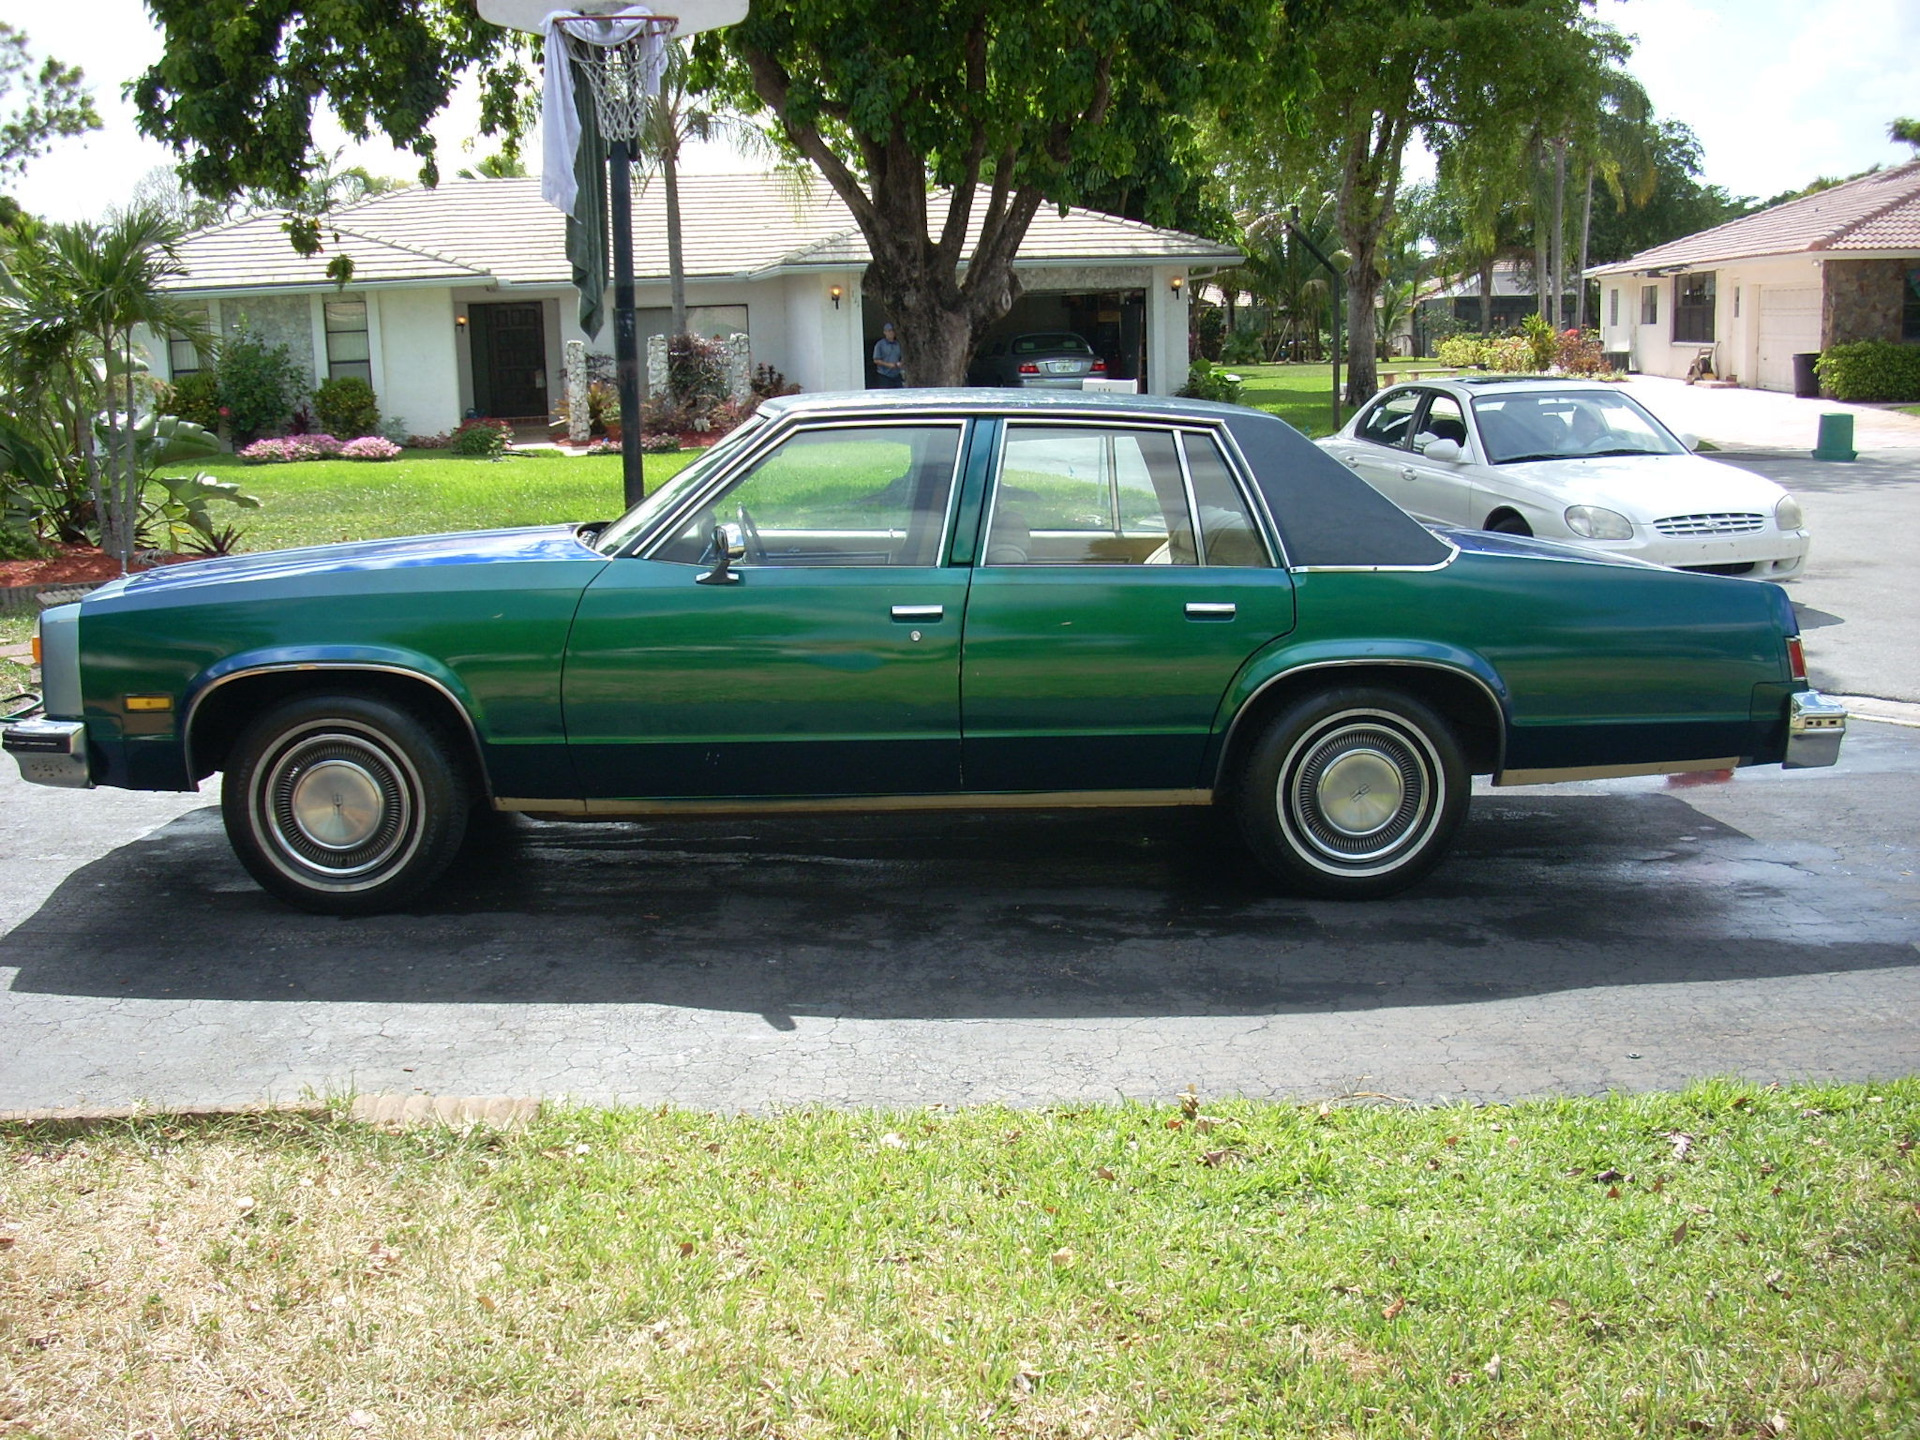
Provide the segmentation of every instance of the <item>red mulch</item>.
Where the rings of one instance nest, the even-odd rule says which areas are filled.
[[[46,558],[0,561],[0,587],[69,584],[98,584],[116,577],[122,572],[118,560],[91,546],[79,545],[62,545],[56,554]],[[155,563],[173,563],[193,557],[175,555],[163,557]]]

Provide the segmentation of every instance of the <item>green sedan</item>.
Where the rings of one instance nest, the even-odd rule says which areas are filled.
[[[1404,889],[1439,863],[1466,816],[1473,774],[1508,784],[1770,764],[1833,764],[1846,712],[1809,688],[1793,613],[1779,587],[1674,571],[1526,538],[1423,527],[1277,418],[1237,407],[1144,397],[953,390],[781,398],[618,521],[329,546],[192,563],[116,581],[42,618],[45,715],[7,726],[3,742],[29,781],[188,791],[218,770],[230,841],[259,884],[297,907],[345,915],[402,906],[445,872],[477,811],[581,817],[1222,805],[1275,879],[1299,893],[1366,899]]]

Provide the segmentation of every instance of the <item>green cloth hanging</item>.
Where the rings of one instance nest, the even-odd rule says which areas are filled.
[[[578,324],[589,339],[597,337],[605,322],[605,296],[609,272],[606,150],[602,140],[590,86],[576,75],[572,92],[581,127],[580,142],[573,162],[577,193],[573,212],[566,219],[565,251],[579,297]]]

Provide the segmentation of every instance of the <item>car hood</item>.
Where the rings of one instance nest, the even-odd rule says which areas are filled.
[[[592,560],[601,558],[578,539],[573,524],[356,542],[250,554],[165,566],[114,582],[92,593],[102,599],[114,594],[150,596],[180,588],[280,579],[306,575],[428,566],[487,564],[508,561]]]
[[[1689,454],[1678,455],[1616,456],[1529,462],[1488,467],[1477,472],[1492,488],[1499,488],[1499,477],[1534,491],[1554,493],[1565,503],[1605,506],[1642,523],[1673,515],[1727,512],[1770,513],[1787,492],[1775,483],[1746,471]]]

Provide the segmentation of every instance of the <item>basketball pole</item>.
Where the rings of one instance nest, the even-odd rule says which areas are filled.
[[[645,497],[644,463],[641,442],[641,377],[637,333],[631,203],[631,150],[629,141],[616,138],[609,146],[609,212],[615,293],[613,316],[621,437],[624,506],[630,509]]]

